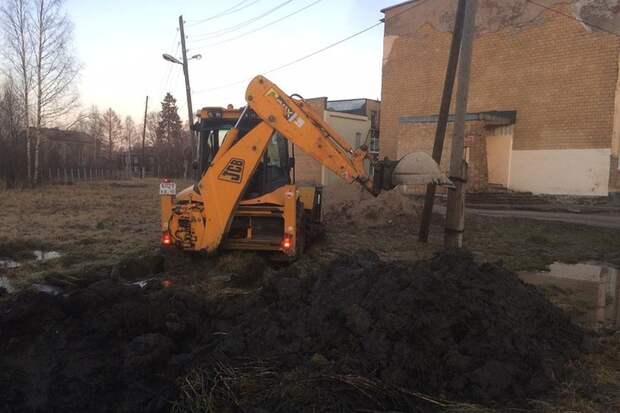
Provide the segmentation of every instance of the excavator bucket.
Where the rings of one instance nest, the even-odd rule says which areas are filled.
[[[424,152],[414,152],[406,155],[399,160],[392,173],[392,185],[424,185],[433,183],[450,187],[455,187],[449,179],[440,169],[437,163],[433,160],[431,156]]]

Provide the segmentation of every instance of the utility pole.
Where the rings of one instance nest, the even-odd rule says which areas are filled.
[[[467,0],[459,0],[456,13],[453,33],[449,57],[445,76],[444,85],[434,143],[432,154],[433,158],[439,166],[441,161],[451,102],[459,58],[465,13],[466,5]],[[436,184],[428,184],[424,204],[419,233],[419,241],[427,242],[428,239],[436,189]]]
[[[456,110],[454,130],[451,148],[450,170],[449,177],[455,184],[455,188],[448,191],[448,196],[444,243],[445,247],[453,247],[462,248],[463,238],[465,215],[465,188],[467,181],[467,164],[464,159],[465,120],[467,109],[471,63],[475,31],[475,23],[478,0],[467,0],[458,74],[458,87],[456,99]]]
[[[148,102],[149,98],[147,94],[146,99],[145,105],[144,120],[143,128],[142,141],[142,147],[141,174],[141,178],[145,178],[146,168],[145,143],[145,139],[147,123]]]
[[[189,127],[190,129],[191,162],[192,164],[195,159],[195,155],[196,147],[194,131],[192,129],[193,122],[194,116],[192,105],[190,84],[188,67],[188,63],[184,30],[184,24],[183,17],[182,14],[179,18],[179,26],[181,42],[182,52],[182,62],[185,80]]]

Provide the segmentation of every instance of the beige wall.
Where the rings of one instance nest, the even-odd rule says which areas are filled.
[[[513,136],[513,126],[501,127],[493,128],[486,137],[486,147],[488,175],[488,182],[491,184],[498,184],[508,188],[510,180],[510,170],[512,154]]]
[[[356,133],[360,133],[361,143],[364,143],[370,127],[370,121],[368,117],[338,112],[326,111],[326,106],[327,98],[316,98],[304,100],[311,106],[314,111],[347,140],[350,145],[356,146]],[[310,184],[333,185],[342,183],[347,184],[297,147],[295,151],[296,165],[296,181],[300,184]]]
[[[297,183],[304,184],[315,185],[321,183],[322,175],[321,167],[320,163],[308,155],[302,150],[296,147],[295,150],[295,159],[296,163],[295,170],[295,176]],[[305,99],[305,101],[317,115],[318,117],[323,118],[323,114],[325,110],[327,101],[327,97],[321,97],[317,98]]]
[[[518,191],[528,191],[536,193],[593,196],[608,196],[608,182],[610,170],[610,149],[583,149],[569,150],[513,150],[512,156],[509,188]]]
[[[367,116],[362,116],[338,112],[324,111],[324,120],[333,128],[355,149],[365,142],[371,123]],[[348,185],[347,183],[323,166],[322,167],[322,185],[326,186],[343,184]],[[356,142],[356,134],[359,134],[360,141]]]

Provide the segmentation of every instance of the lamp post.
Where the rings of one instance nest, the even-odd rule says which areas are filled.
[[[182,61],[171,55],[166,53],[162,54],[163,59],[169,62],[183,66],[186,90],[186,94],[188,113],[188,118],[190,133],[191,159],[191,163],[195,162],[196,145],[194,133],[192,129],[194,115],[192,105],[190,84],[188,68],[188,60],[200,60],[203,56],[200,54],[196,54],[188,59],[186,53],[185,43],[182,18],[180,18],[181,31],[182,47],[183,56]]]

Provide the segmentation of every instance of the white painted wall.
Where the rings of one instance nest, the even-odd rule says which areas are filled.
[[[534,193],[593,196],[608,196],[608,188],[610,168],[610,149],[566,149],[562,150],[512,150],[509,188],[516,191],[529,191]]]

